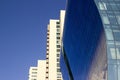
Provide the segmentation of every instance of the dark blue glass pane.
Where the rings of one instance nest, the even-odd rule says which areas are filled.
[[[61,55],[60,58],[60,67],[63,67],[61,68],[62,74],[62,76],[64,80],[69,80],[69,76],[68,72],[64,59],[63,55]]]
[[[74,80],[87,80],[87,76],[89,75],[89,70],[90,72],[91,65],[96,54],[96,50],[98,46],[98,44],[102,35],[104,31],[103,30],[103,26],[96,6],[94,2],[94,0],[68,0],[68,2],[66,12],[64,28],[63,39],[63,44],[66,55],[68,59],[69,64]],[[60,67],[63,69],[63,66]],[[62,71],[63,73],[65,72],[63,71]],[[66,79],[65,79],[63,80],[68,80]]]

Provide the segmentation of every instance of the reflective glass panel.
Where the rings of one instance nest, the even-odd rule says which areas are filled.
[[[115,48],[110,48],[111,57],[112,59],[116,59]]]
[[[117,66],[115,65],[108,65],[108,80],[117,80]]]
[[[113,40],[113,36],[112,31],[111,29],[105,29],[107,38],[107,40]]]
[[[108,17],[105,15],[103,15],[102,18],[104,24],[110,24]]]

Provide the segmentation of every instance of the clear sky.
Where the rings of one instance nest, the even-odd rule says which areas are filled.
[[[49,23],[49,19],[53,18],[54,19],[59,18],[59,13],[61,9],[65,9],[66,1],[67,0],[0,0],[0,80],[28,80],[28,74],[30,65],[31,66],[36,66],[37,64],[37,60],[40,59],[45,59],[46,45],[46,32],[47,24]]]

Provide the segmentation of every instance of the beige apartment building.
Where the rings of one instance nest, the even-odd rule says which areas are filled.
[[[29,76],[29,80],[63,80],[62,77],[61,71],[60,68],[60,54],[61,42],[63,30],[63,26],[64,22],[65,11],[63,10],[61,10],[60,13],[60,18],[59,20],[51,19],[50,19],[47,29],[47,40],[46,55],[46,60],[39,60],[38,62],[38,66],[36,67],[30,67]]]
[[[62,75],[60,69],[60,62],[59,64],[60,59],[60,55],[61,41],[63,29],[64,19],[65,12],[66,11],[62,10],[60,12],[60,20],[50,19],[47,30],[47,45],[46,60],[46,80],[62,80]]]

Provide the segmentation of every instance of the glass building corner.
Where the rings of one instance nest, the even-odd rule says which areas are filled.
[[[61,72],[62,70],[64,80],[120,80],[120,0],[68,0],[67,3],[66,13],[65,18],[64,28],[63,37],[63,44],[61,54]]]

